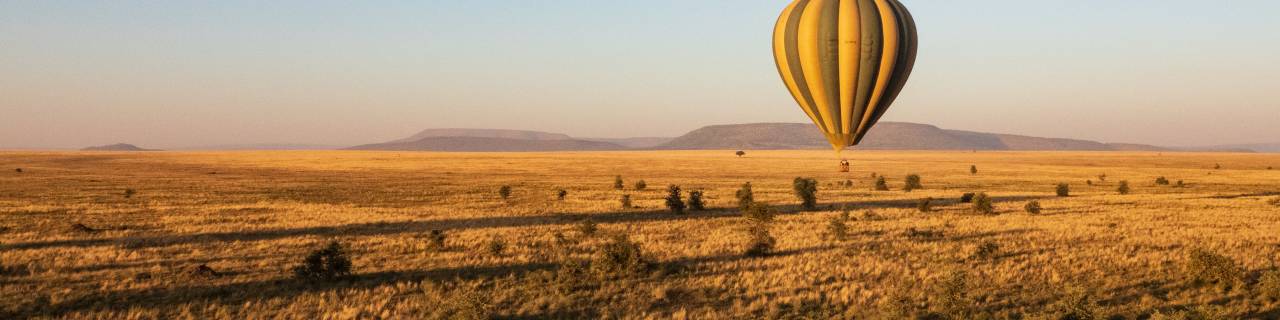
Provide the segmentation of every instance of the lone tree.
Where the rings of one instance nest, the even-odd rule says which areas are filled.
[[[1066,183],[1059,183],[1056,188],[1056,195],[1059,197],[1069,197],[1070,195],[1070,189],[1068,184]]]
[[[919,175],[915,174],[909,174],[905,179],[905,183],[904,192],[910,192],[917,189],[922,189],[924,188],[921,183],[921,179]]]
[[[971,165],[970,170],[971,175],[975,175],[978,173],[978,169],[977,169],[976,165]]]
[[[1130,188],[1128,183],[1127,180],[1121,180],[1118,187],[1117,192],[1122,195],[1126,195],[1130,193]]]
[[[750,182],[746,182],[740,189],[735,192],[735,197],[738,201],[738,205],[739,209],[744,210],[748,209],[754,202],[754,198],[753,194],[752,185]]]
[[[701,211],[705,210],[705,204],[703,200],[703,191],[699,190],[689,192],[689,198],[688,205],[689,209],[696,211]]]
[[[683,214],[686,206],[682,199],[681,190],[679,186],[675,185],[670,185],[668,188],[668,195],[665,200],[666,207],[673,213],[678,214]]]
[[[615,176],[614,184],[614,188],[618,190],[621,190],[625,188],[623,179],[620,175],[616,175],[618,176]]]
[[[817,188],[818,182],[812,178],[796,177],[793,183],[793,189],[796,195],[801,201],[802,207],[806,210],[814,210],[817,206]]]
[[[304,260],[302,264],[295,266],[292,270],[296,278],[308,280],[332,280],[349,275],[352,269],[352,264],[341,244],[336,241],[332,241],[328,245],[309,254]]]
[[[875,182],[874,189],[874,190],[879,191],[888,191],[889,189],[886,180],[883,176],[879,176]]]
[[[747,152],[740,150],[735,153],[740,158],[745,156]]]

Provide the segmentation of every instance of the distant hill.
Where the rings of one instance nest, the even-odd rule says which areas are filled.
[[[211,151],[254,151],[277,150],[330,150],[341,149],[341,146],[327,145],[295,144],[241,144],[237,145],[221,145],[199,146],[176,148],[170,150]]]
[[[544,141],[551,140],[574,140],[574,138],[564,134],[533,131],[493,129],[465,129],[448,128],[444,129],[428,129],[407,138],[396,140],[391,142],[413,142],[422,140],[426,138],[458,137],[491,138]]]
[[[134,152],[147,151],[159,151],[161,150],[147,149],[141,148],[131,144],[120,143],[116,144],[89,147],[81,149],[81,151],[130,151]]]
[[[665,137],[638,137],[634,138],[580,138],[580,140],[606,142],[616,144],[624,147],[638,149],[645,149],[654,148],[672,141],[675,138]]]
[[[624,150],[629,149],[620,145],[606,142],[579,140],[572,139],[564,140],[548,140],[478,137],[428,137],[413,141],[407,141],[399,140],[386,143],[365,145],[348,148],[348,150],[422,151],[465,152],[539,152],[562,151],[601,151]]]
[[[1083,140],[1047,138],[943,129],[930,125],[894,122],[884,122],[877,125],[856,149],[866,150],[989,150],[1102,151],[1168,151],[1172,149],[1147,145],[1133,144],[1111,144]],[[698,129],[658,147],[660,149],[691,150],[702,149],[815,149],[830,148],[828,144],[817,129],[811,124],[792,123],[761,123],[711,126]]]
[[[1262,144],[1245,144],[1231,145],[1209,146],[1203,147],[1187,148],[1193,150],[1218,150],[1233,151],[1246,150],[1254,152],[1269,153],[1280,153],[1280,143],[1266,143]]]

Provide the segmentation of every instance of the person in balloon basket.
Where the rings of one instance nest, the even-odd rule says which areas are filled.
[[[850,172],[850,162],[846,159],[842,159],[840,163],[840,172],[846,172],[844,173]]]

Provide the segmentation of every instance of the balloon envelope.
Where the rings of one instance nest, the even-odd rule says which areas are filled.
[[[800,106],[819,128],[837,151],[857,145],[896,99],[910,75],[916,58],[917,42],[916,26],[908,10],[897,0],[795,0],[782,13],[775,28],[773,42],[775,61],[785,84]]]

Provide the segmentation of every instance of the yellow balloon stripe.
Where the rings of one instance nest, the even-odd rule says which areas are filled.
[[[823,121],[824,131],[830,134],[838,131],[834,120],[838,115],[832,113],[828,95],[826,83],[822,66],[821,47],[824,41],[820,36],[821,23],[824,10],[829,0],[812,0],[801,15],[800,27],[797,34],[798,38],[797,48],[801,61],[801,69],[809,86],[809,91],[814,103],[811,107],[817,110]]]
[[[875,0],[877,8],[882,19],[883,27],[883,48],[877,81],[867,108],[857,131],[863,133],[869,131],[870,122],[887,88],[890,78],[894,73],[894,69],[897,58],[899,42],[899,24],[893,9],[885,0]]]
[[[774,50],[775,60],[781,76],[786,86],[802,109],[811,119],[817,126],[822,123],[804,98],[801,93],[798,85],[792,76],[793,72],[792,67],[789,63],[787,51],[787,34],[786,30],[790,19],[799,2],[794,2],[787,7],[780,16],[774,32]]]
[[[860,18],[858,13],[857,0],[841,0],[839,6],[838,30],[839,44],[838,48],[840,81],[839,85],[842,128],[841,134],[846,135],[852,134],[854,129],[853,114],[858,78],[858,68],[861,50]]]

